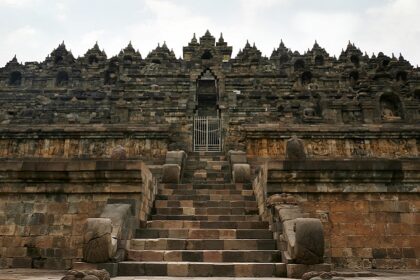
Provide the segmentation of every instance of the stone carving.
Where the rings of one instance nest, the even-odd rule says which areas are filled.
[[[176,164],[165,164],[163,165],[162,174],[162,183],[176,183],[176,184],[180,182],[181,174],[181,169],[180,165]]]
[[[116,160],[123,160],[127,159],[127,153],[125,149],[125,148],[120,145],[119,145],[112,149],[111,159]]]
[[[296,260],[297,263],[306,264],[318,264],[323,262],[324,250],[324,241],[323,228],[321,223],[319,219],[307,218],[299,218],[295,220],[295,238],[294,255],[291,257]]]
[[[378,276],[377,274],[370,272],[339,272],[333,271],[329,272],[323,271],[311,271],[303,274],[302,279],[303,280],[308,280],[329,279],[338,280],[342,280],[346,279],[341,277],[344,277],[348,278],[355,277],[374,277]]]
[[[276,205],[287,204],[297,204],[297,201],[294,195],[283,193],[281,194],[274,194],[267,198],[266,202],[266,206],[270,208],[276,206]]]
[[[286,159],[291,160],[302,160],[306,159],[306,156],[304,144],[302,140],[300,139],[295,135],[293,135],[291,139],[289,139],[286,143]]]
[[[103,210],[99,218],[91,218],[87,219],[84,235],[83,260],[90,263],[99,263],[111,261],[120,261],[124,259],[125,255],[124,251],[125,249],[124,244],[131,238],[133,227],[131,219],[131,204],[118,204],[107,204]]]
[[[112,256],[116,254],[117,248],[116,240],[112,240],[112,223],[110,219],[104,218],[89,218],[86,223],[86,227],[84,235],[84,242],[83,257],[84,261],[93,263],[108,262]]]
[[[234,183],[246,183],[250,182],[251,178],[251,172],[250,165],[248,164],[234,164],[232,174]]]
[[[110,276],[108,272],[107,271],[103,269],[104,270],[85,270],[81,271],[71,270],[67,271],[64,277],[61,278],[61,280],[110,280]]]

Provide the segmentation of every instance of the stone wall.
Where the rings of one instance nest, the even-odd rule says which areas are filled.
[[[399,268],[416,269],[420,268],[420,163],[417,159],[404,161],[398,160],[308,160],[304,161],[272,161],[268,163],[267,188],[267,196],[278,193],[290,194],[294,197],[303,211],[310,213],[311,217],[320,219],[324,226],[326,241],[326,258],[337,267],[356,268],[371,268],[386,269]]]
[[[151,173],[144,164],[138,161],[102,161],[82,160],[45,162],[39,161],[11,161],[3,162],[0,169],[0,268],[12,267],[65,269],[71,267],[73,262],[82,259],[83,229],[86,219],[90,217],[98,217],[107,203],[126,201],[132,202],[136,216],[140,217],[140,221],[145,221],[152,206],[156,189],[156,182]]]
[[[121,145],[126,151],[128,158],[137,159],[157,159],[164,158],[170,142],[169,131],[169,127],[164,125],[158,126],[132,126],[98,125],[46,126],[18,126],[0,127],[0,158],[59,158],[70,159],[74,158],[85,159],[101,159],[110,158],[112,151],[116,146]]]
[[[366,125],[359,127],[340,125],[332,126],[322,125],[302,126],[296,125],[292,127],[285,124],[272,124],[250,125],[244,127],[244,139],[248,156],[257,157],[285,158],[286,142],[292,135],[296,135],[304,141],[306,153],[309,158],[318,159],[349,158],[383,158],[387,159],[404,158],[415,158],[419,156],[420,146],[420,132],[417,126],[411,125]]]
[[[420,269],[420,193],[414,193],[397,194],[391,193],[375,193],[325,194],[297,194],[299,204],[304,211],[310,213],[312,217],[321,219],[324,227],[326,242],[326,254],[329,260],[337,267],[371,269]]]

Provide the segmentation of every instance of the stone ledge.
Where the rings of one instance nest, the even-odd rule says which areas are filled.
[[[0,166],[0,191],[4,193],[113,193],[139,193],[143,192],[143,183],[153,176],[148,168],[143,162],[134,160],[121,160],[117,161],[113,160],[57,160],[47,161],[40,159],[37,160],[33,159],[29,161],[4,161]]]
[[[420,160],[347,160],[313,160],[291,161],[284,160],[270,161],[268,167],[267,191],[269,194],[285,192],[293,192],[297,193],[302,192],[324,193],[343,192],[364,192],[368,193],[381,192],[414,193],[420,192]]]

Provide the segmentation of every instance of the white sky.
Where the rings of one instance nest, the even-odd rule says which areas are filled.
[[[115,55],[131,41],[144,57],[154,48],[165,40],[169,48],[173,48],[177,56],[182,56],[182,49],[190,40],[194,31],[200,38],[207,28],[217,39],[222,31],[226,41],[234,48],[233,57],[245,44],[247,39],[255,44],[268,57],[282,38],[288,48],[302,52],[312,46],[315,40],[332,55],[338,55],[350,40],[370,55],[381,51],[388,55],[400,53],[415,66],[420,63],[420,0],[209,0],[205,1],[199,0],[0,0],[0,68],[16,54],[19,61],[41,61],[64,40],[67,46],[76,57],[82,55],[98,41],[109,57]]]

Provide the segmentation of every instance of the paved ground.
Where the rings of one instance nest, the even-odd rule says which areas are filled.
[[[0,280],[60,280],[64,273],[63,271],[40,270],[22,269],[0,269]],[[420,280],[420,271],[385,271],[387,272],[379,271],[373,271],[379,276],[375,277],[368,277],[344,278],[349,280],[353,279],[356,280],[380,280],[384,279],[395,280]],[[141,279],[170,280],[179,280],[183,278],[169,277],[117,277],[111,279],[116,280],[132,280]],[[239,278],[222,278],[218,277],[206,278],[200,278],[196,277],[194,278],[189,278],[187,279],[202,280],[206,279],[209,280],[218,280],[241,279]],[[273,278],[242,278],[248,280],[254,279],[263,280],[270,280],[275,279]],[[285,278],[275,278],[280,280]]]

